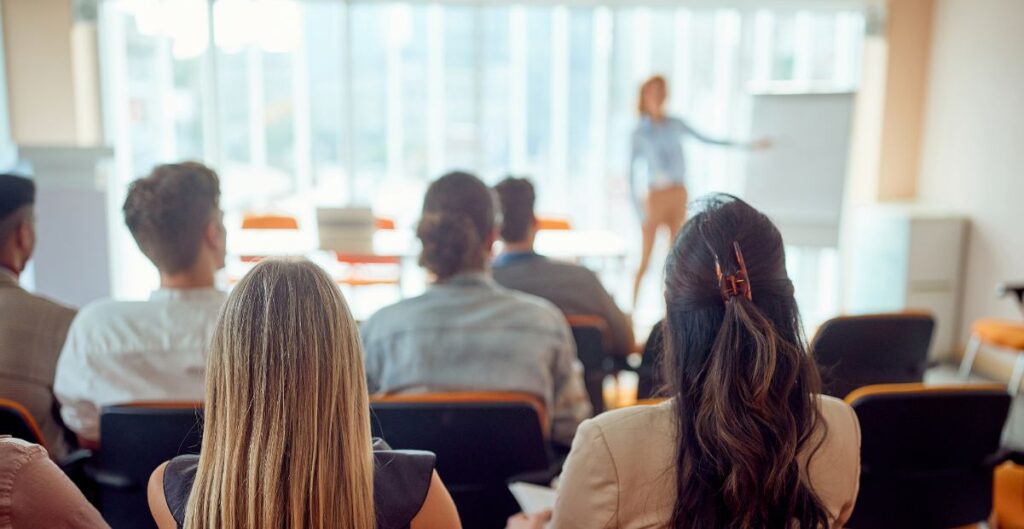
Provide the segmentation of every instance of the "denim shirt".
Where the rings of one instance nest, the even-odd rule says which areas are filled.
[[[553,305],[543,299],[499,287],[486,272],[464,273],[432,286],[422,295],[402,301],[380,310],[362,326],[368,384],[370,393],[399,393],[485,390],[522,392],[535,395],[544,400],[552,423],[552,440],[569,445],[577,426],[592,413],[570,329],[562,313]]]
[[[646,116],[640,121],[632,136],[630,168],[630,188],[635,199],[645,196],[649,189],[658,189],[678,185],[684,185],[687,175],[686,160],[682,142],[687,136],[691,136],[704,143],[719,145],[734,145],[733,142],[711,138],[694,129],[681,119],[668,117],[661,121],[655,121]]]

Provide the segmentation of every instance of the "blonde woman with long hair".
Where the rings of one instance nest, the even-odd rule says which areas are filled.
[[[241,280],[227,300],[214,333],[207,366],[205,422],[201,455],[182,455],[158,467],[149,483],[149,504],[160,529],[436,529],[461,527],[449,494],[435,472],[433,454],[393,451],[371,440],[367,390],[358,329],[336,285],[319,267],[307,261],[268,260],[259,264]]]

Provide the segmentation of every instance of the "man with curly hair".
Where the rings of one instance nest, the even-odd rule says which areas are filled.
[[[99,301],[84,308],[73,321],[59,361],[54,388],[65,424],[86,444],[99,440],[99,413],[103,406],[142,400],[202,400],[207,346],[226,294],[214,288],[215,272],[224,267],[226,242],[218,175],[197,161],[157,166],[149,175],[131,184],[123,209],[125,222],[141,251],[159,270],[160,286],[147,301]]]

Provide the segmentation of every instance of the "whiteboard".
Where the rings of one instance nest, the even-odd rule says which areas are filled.
[[[772,142],[771,148],[753,153],[749,158],[742,195],[752,205],[769,215],[779,228],[787,244],[802,246],[838,246],[839,222],[846,176],[854,95],[850,93],[767,93],[752,95],[752,138],[769,138]]]

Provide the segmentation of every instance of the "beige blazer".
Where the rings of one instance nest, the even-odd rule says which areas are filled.
[[[674,470],[677,448],[672,401],[654,406],[638,406],[606,413],[583,423],[579,429],[563,471],[551,529],[665,529],[670,519],[676,495]],[[841,527],[850,516],[858,492],[860,463],[860,435],[859,424],[853,410],[840,400],[824,396],[819,400],[828,436],[810,463],[809,472],[813,487],[829,511],[834,527]]]
[[[14,279],[7,274],[0,272],[0,398],[17,401],[29,410],[41,428],[49,453],[56,458],[63,456],[67,450],[62,428],[55,415],[54,400],[52,389],[57,361],[71,322],[76,314],[75,310],[29,293],[22,289]]]

